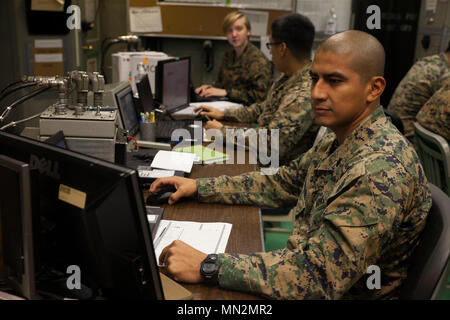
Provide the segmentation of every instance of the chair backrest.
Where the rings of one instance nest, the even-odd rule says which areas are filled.
[[[411,258],[411,265],[408,271],[408,275],[403,284],[400,293],[400,299],[426,300],[436,298],[442,279],[446,280],[444,272],[449,261],[450,251],[450,198],[434,185],[430,183],[430,187],[432,199],[432,207],[426,221],[426,225],[421,236],[420,241]]]
[[[450,196],[450,150],[449,145],[446,139],[422,127],[419,123],[415,122],[414,124],[415,136],[415,146],[425,171],[425,173],[429,181],[445,192],[446,194]]]

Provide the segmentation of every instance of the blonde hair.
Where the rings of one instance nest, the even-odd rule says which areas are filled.
[[[244,18],[244,24],[249,32],[250,30],[251,32],[251,27],[250,23],[248,19],[242,12],[238,11],[233,11],[226,15],[222,24],[223,32],[226,34],[228,30],[235,22],[236,21],[241,18]]]

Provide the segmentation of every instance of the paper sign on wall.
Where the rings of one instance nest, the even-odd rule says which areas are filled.
[[[64,10],[64,0],[32,0],[31,3],[31,10],[34,11],[50,11],[63,12]]]
[[[39,40],[34,40],[34,47],[33,51],[34,55],[34,75],[39,76],[48,76],[63,75],[64,71],[63,54],[63,43],[62,39],[43,39]]]
[[[248,18],[251,25],[251,35],[254,36],[266,36],[267,34],[268,20],[269,14],[267,11],[263,12],[259,11],[243,10],[241,10],[242,14],[243,12],[247,18]]]
[[[161,10],[159,6],[155,7],[130,7],[129,11],[130,21],[130,31],[133,32],[162,32],[162,25]]]

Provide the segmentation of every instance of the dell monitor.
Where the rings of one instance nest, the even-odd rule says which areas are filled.
[[[175,112],[189,106],[190,98],[190,57],[185,57],[179,58],[158,61],[155,76],[155,99],[163,105],[163,109],[169,113]]]
[[[138,182],[136,171],[65,149],[0,131],[0,154],[29,165],[30,174],[32,182],[32,206],[35,260],[35,280],[38,293],[46,286],[54,275],[69,277],[68,270],[74,266],[79,268],[82,285],[92,291],[96,297],[127,299],[164,299],[149,226],[142,194]],[[60,288],[62,293],[67,292],[67,288]]]
[[[0,251],[3,258],[2,265],[4,271],[3,275],[9,287],[22,296],[29,299],[37,299],[35,288],[32,223],[31,204],[31,195],[30,173],[28,164],[0,154],[0,226],[1,244]]]

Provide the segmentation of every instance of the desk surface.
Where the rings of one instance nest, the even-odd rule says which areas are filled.
[[[234,206],[218,204],[211,204],[199,203],[195,200],[185,200],[172,206],[165,205],[164,219],[209,222],[227,222],[232,224],[232,229],[226,250],[229,253],[242,253],[246,254],[264,251],[264,246],[262,228],[262,221],[257,207],[253,206]],[[211,300],[226,299],[246,300],[247,299],[258,299],[258,297],[248,294],[205,285],[189,285],[183,284],[184,287],[191,291],[195,299]],[[195,165],[190,175],[191,178],[210,177],[214,177],[225,174],[228,175],[236,175],[255,170],[255,165],[246,164],[240,165]]]

